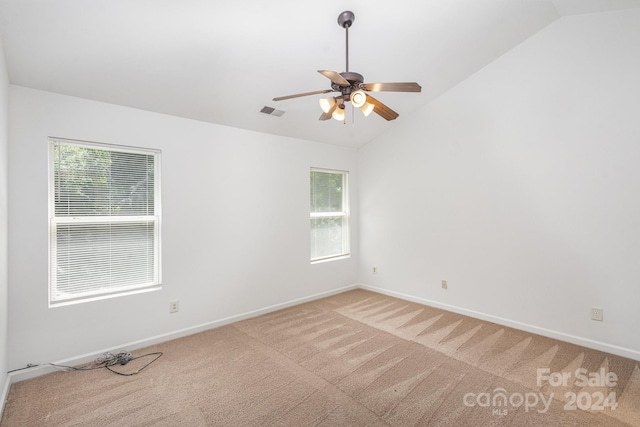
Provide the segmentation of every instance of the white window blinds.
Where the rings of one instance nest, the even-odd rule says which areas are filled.
[[[50,304],[98,297],[160,286],[160,230],[159,151],[127,148],[56,139],[50,139],[50,276]]]

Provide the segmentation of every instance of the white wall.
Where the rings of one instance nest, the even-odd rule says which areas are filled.
[[[9,83],[2,44],[0,39],[0,400],[0,415],[1,417],[4,398],[4,389],[7,377],[8,345],[8,258],[7,252],[8,246],[8,213],[7,202],[8,162],[7,158],[8,132]]]
[[[357,280],[357,226],[353,231],[353,258],[312,266],[309,261],[309,170],[312,166],[348,170],[356,183],[356,154],[354,150],[252,132],[23,88],[10,86],[9,180],[10,272],[10,368],[21,367],[30,362],[54,361],[111,348],[207,323],[293,300],[355,284]],[[48,256],[47,251],[47,136],[162,149],[163,245],[163,287],[161,291],[49,309],[47,305]],[[169,314],[170,300],[180,300],[180,313]],[[357,216],[357,194],[355,185],[351,188],[354,212]]]
[[[640,358],[640,311],[638,307],[640,274],[640,10],[635,10],[561,18],[529,39],[359,151],[358,159],[360,204],[360,281],[367,285],[460,309],[513,324],[520,323],[540,332],[601,346]],[[604,323],[590,320],[591,306],[604,308]],[[449,290],[441,290],[441,279],[448,280]]]

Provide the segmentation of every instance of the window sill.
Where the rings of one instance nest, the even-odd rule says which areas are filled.
[[[320,259],[316,260],[313,260],[309,263],[314,264],[320,264],[333,261],[348,259],[351,257],[350,254],[345,254],[347,255],[342,255],[333,257]]]
[[[70,299],[54,302],[49,301],[49,308],[54,308],[84,303],[88,302],[97,301],[131,295],[156,291],[162,289],[162,285],[159,284],[154,286],[131,290],[117,292],[106,294],[91,296],[83,297],[75,299]]]

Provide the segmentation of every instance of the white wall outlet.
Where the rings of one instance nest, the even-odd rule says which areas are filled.
[[[175,313],[179,311],[179,303],[176,299],[176,301],[171,301],[170,304],[170,313]]]
[[[591,319],[594,320],[599,321],[603,321],[603,312],[602,308],[591,307]]]
[[[442,280],[441,285],[442,289],[448,289],[447,280]]]
[[[372,269],[372,273],[375,274],[377,274],[377,267],[373,267]]]

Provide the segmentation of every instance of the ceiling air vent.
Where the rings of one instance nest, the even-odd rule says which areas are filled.
[[[275,116],[280,117],[285,113],[285,111],[276,109],[271,107],[265,106],[259,111],[262,113]]]

